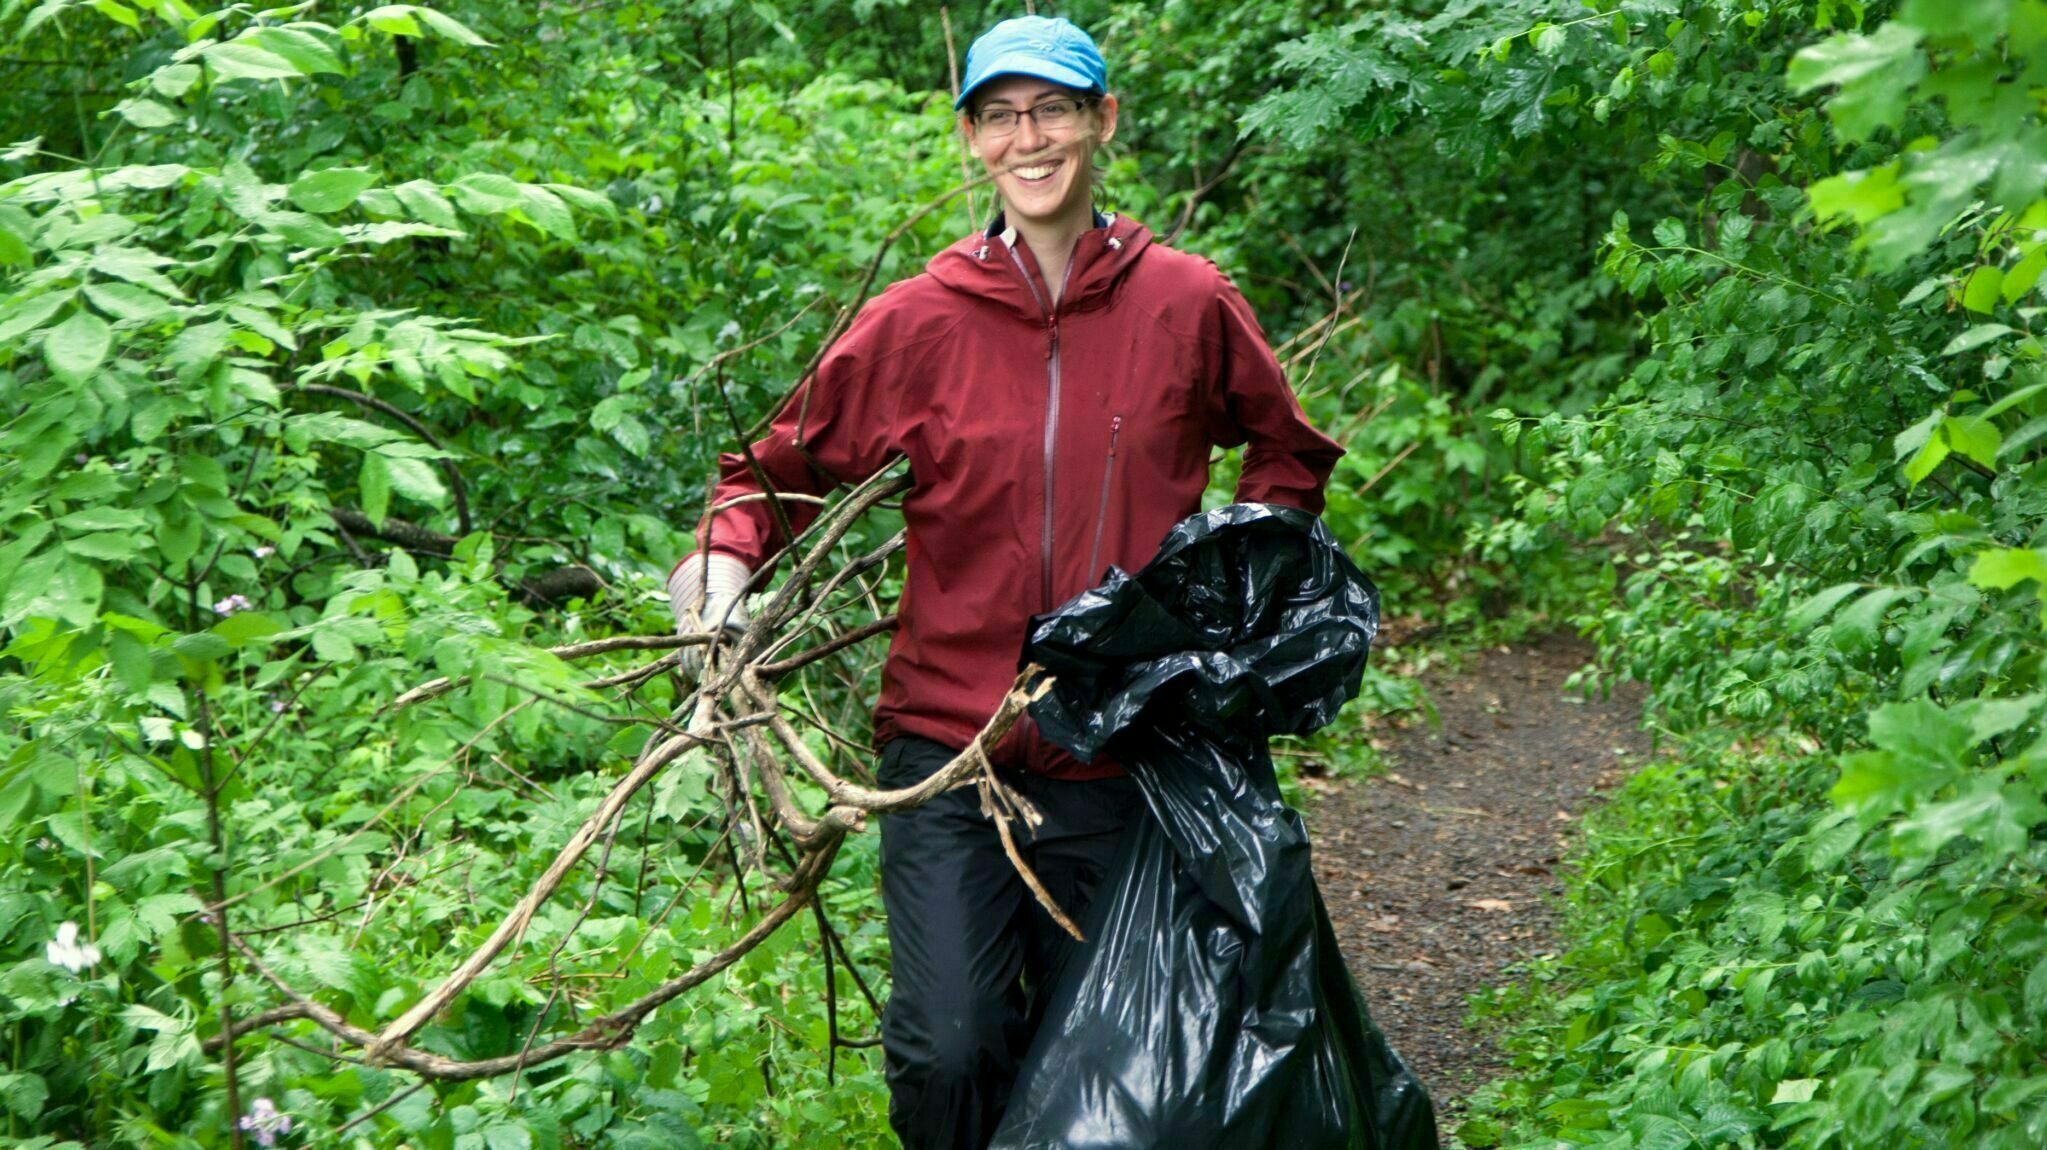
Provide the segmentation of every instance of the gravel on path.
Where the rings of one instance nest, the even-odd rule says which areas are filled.
[[[1513,979],[1513,965],[1557,948],[1559,868],[1578,818],[1647,755],[1639,692],[1618,690],[1610,700],[1589,700],[1563,689],[1564,680],[1592,657],[1589,645],[1559,635],[1486,651],[1457,672],[1426,681],[1442,726],[1417,720],[1384,736],[1390,772],[1364,782],[1332,784],[1308,813],[1320,885],[1343,950],[1375,1019],[1433,1096],[1447,1136],[1462,1098],[1506,1068],[1491,1039],[1464,1026],[1468,995]]]

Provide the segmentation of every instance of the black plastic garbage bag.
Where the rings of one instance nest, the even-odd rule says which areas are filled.
[[[1285,507],[1244,504],[1192,516],[1172,529],[1156,559],[1134,576],[1112,569],[1103,585],[1034,620],[1024,657],[1056,675],[1054,689],[1032,708],[1040,731],[1085,761],[1105,749],[1133,775],[1154,815],[1133,829],[1085,917],[1088,945],[1060,975],[992,1146],[1000,1150],[1335,1150],[1436,1150],[1432,1104],[1372,1021],[1345,967],[1312,875],[1305,825],[1280,797],[1265,739],[1320,728],[1357,692],[1378,617],[1378,593],[1316,518]]]

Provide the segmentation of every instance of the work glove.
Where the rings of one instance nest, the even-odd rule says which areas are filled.
[[[678,633],[695,633],[721,628],[734,641],[743,635],[749,619],[742,599],[753,574],[743,561],[715,550],[708,555],[693,553],[677,565],[666,581]],[[685,677],[693,681],[701,675],[705,662],[706,646],[689,646],[678,651],[678,664]]]

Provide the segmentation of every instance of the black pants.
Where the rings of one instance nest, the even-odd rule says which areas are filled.
[[[882,817],[882,885],[892,952],[892,991],[881,1027],[892,1125],[907,1150],[982,1150],[996,1129],[1049,986],[1078,946],[1036,901],[1003,852],[997,829],[981,812],[977,788],[961,787],[918,808]],[[1128,777],[1082,782],[1010,774],[1004,780],[1035,804],[1045,819],[1036,832],[1014,824],[1019,851],[1067,915],[1078,921],[1116,852],[1123,830],[1142,808],[1142,798]],[[929,740],[905,736],[886,744],[878,776],[886,787],[904,787],[927,777],[953,758],[955,751]]]

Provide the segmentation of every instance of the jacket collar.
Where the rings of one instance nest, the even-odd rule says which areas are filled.
[[[933,257],[926,266],[935,279],[949,288],[998,303],[1033,323],[1045,321],[1044,301],[1050,298],[1033,254],[999,213],[983,231],[967,236]],[[1120,281],[1151,242],[1151,231],[1132,219],[1096,211],[1093,227],[1078,237],[1058,311],[1064,313],[1106,305]]]

